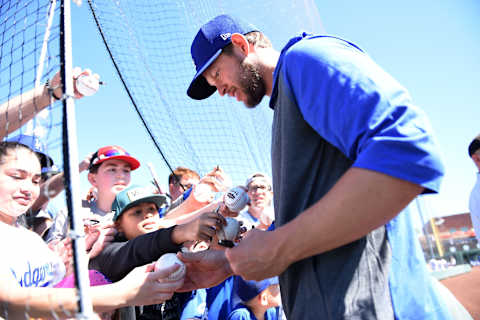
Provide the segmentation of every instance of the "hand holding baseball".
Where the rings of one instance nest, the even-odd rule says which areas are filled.
[[[178,259],[175,253],[166,253],[159,258],[156,262],[154,267],[154,271],[159,271],[163,270],[168,269],[175,265],[179,265],[180,267],[169,274],[166,278],[169,280],[176,281],[184,278],[186,273],[186,268],[184,263]]]

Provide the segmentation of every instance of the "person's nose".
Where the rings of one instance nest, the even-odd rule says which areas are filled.
[[[126,177],[127,173],[122,170],[118,170],[116,175],[117,179],[122,179],[123,181]]]
[[[144,219],[150,218],[154,216],[155,213],[156,215],[156,212],[150,211],[146,211],[144,214]]]
[[[27,180],[26,180],[21,184],[20,188],[20,192],[24,195],[30,197],[34,194],[35,188],[38,188],[33,183]]]

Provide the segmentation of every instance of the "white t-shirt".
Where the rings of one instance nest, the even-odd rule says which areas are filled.
[[[69,226],[68,216],[66,210],[60,210],[57,214],[46,238],[47,243],[57,239],[59,240],[67,237]],[[105,212],[98,208],[95,201],[89,202],[85,200],[82,200],[82,204],[80,212],[82,218],[94,218],[102,222],[109,223],[113,222],[114,211]]]
[[[16,227],[0,222],[0,243],[2,243],[0,251],[0,279],[8,277],[13,277],[21,287],[49,287],[53,286],[63,279],[65,275],[65,266],[57,254],[50,249],[39,235],[22,227]]]
[[[480,244],[480,173],[477,173],[477,180],[475,186],[474,186],[470,195],[469,206],[471,218],[474,230],[475,230],[476,237]]]

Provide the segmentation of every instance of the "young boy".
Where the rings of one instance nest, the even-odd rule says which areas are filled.
[[[207,240],[215,235],[215,230],[225,225],[225,220],[220,214],[213,212],[208,212],[188,223],[167,228],[159,229],[160,224],[159,209],[166,203],[165,195],[153,194],[149,189],[134,185],[124,189],[117,194],[112,206],[114,214],[113,221],[118,232],[114,241],[103,249],[98,256],[91,260],[89,267],[99,271],[111,280],[120,279],[137,266],[156,261],[163,253],[179,251],[183,243],[190,240]],[[137,311],[138,315],[137,319],[178,319],[183,305],[190,293],[185,294],[175,294],[173,298],[162,305],[146,306]]]
[[[228,318],[230,320],[276,320],[281,319],[281,315],[279,306],[281,305],[280,290],[277,277],[269,278],[259,281],[247,281],[239,276],[235,276],[233,289],[241,301],[230,314]]]
[[[101,237],[109,241],[113,240],[113,236],[114,232],[112,224],[113,213],[111,207],[117,193],[124,189],[130,184],[131,176],[131,171],[136,170],[140,165],[139,161],[128,153],[126,150],[118,146],[106,146],[99,149],[92,155],[87,157],[82,163],[85,164],[82,171],[88,168],[88,180],[92,186],[96,189],[97,198],[93,201],[82,200],[82,209],[81,213],[86,225],[87,230],[87,250],[91,249],[90,254],[91,257],[97,254],[103,246],[100,241],[96,241],[99,235],[93,236],[93,240],[89,241],[89,234],[95,234],[100,233]],[[47,241],[65,238],[68,230],[68,218],[65,214],[57,216],[48,236]],[[93,248],[95,242],[99,244]]]

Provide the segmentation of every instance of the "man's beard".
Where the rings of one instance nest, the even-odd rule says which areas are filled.
[[[240,72],[239,79],[242,90],[246,96],[245,105],[249,108],[253,108],[258,105],[266,94],[266,87],[264,79],[261,74],[260,69],[254,64],[243,61],[240,65]]]

